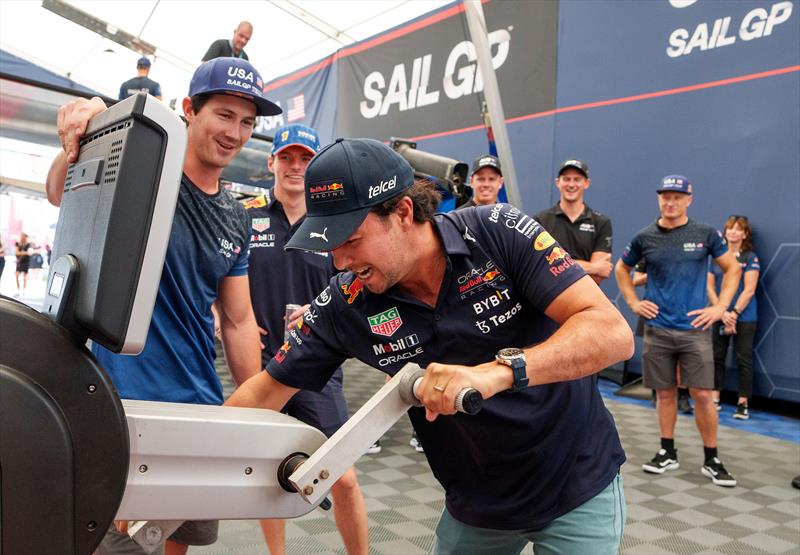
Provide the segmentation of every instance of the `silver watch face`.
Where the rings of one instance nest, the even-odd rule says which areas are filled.
[[[497,358],[499,358],[507,360],[511,360],[519,358],[523,358],[523,360],[525,356],[523,350],[518,348],[503,348],[497,352]]]

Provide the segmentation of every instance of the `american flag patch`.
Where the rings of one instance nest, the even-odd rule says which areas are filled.
[[[289,99],[288,104],[287,118],[288,122],[294,122],[302,119],[305,117],[304,100],[304,94],[300,94]]]

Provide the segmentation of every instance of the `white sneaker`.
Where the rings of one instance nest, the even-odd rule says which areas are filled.
[[[377,454],[381,452],[382,448],[380,444],[380,440],[379,440],[375,442],[367,449],[366,454]]]
[[[419,441],[417,437],[416,433],[414,433],[411,438],[409,442],[410,446],[414,448],[417,452],[424,452],[422,445]]]

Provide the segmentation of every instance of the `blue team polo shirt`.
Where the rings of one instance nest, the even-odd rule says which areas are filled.
[[[737,290],[728,308],[729,311],[734,307],[744,288],[745,273],[751,271],[760,271],[760,264],[757,256],[753,251],[739,253],[737,256],[737,262],[741,268],[741,275]],[[757,302],[755,294],[737,319],[738,322],[757,322]],[[711,264],[710,271],[715,275],[715,285],[717,294],[719,294],[723,275],[721,268],[715,264]]]
[[[662,228],[656,222],[639,231],[630,242],[623,253],[622,261],[633,268],[643,257],[647,264],[647,280],[644,299],[654,302],[659,308],[658,316],[646,321],[647,325],[674,330],[693,330],[691,323],[693,317],[687,316],[688,311],[707,307],[707,276],[709,255],[716,260],[728,250],[718,231],[711,227],[690,219],[685,225],[671,229]]]
[[[215,371],[214,324],[210,306],[217,297],[219,280],[226,277],[247,275],[249,224],[243,207],[224,188],[214,195],[205,194],[183,175],[155,305],[145,346],[141,354],[134,356],[115,354],[97,345],[93,345],[93,352],[114,383],[121,398],[203,404],[221,404],[223,400],[222,388]]]
[[[383,294],[370,293],[351,272],[337,274],[313,302],[301,326],[266,367],[279,382],[295,387],[320,390],[336,367],[350,356],[392,376],[409,361],[424,367],[433,362],[473,365],[493,360],[496,352],[502,347],[526,347],[546,340],[557,327],[543,312],[560,293],[586,274],[535,220],[507,204],[462,209],[435,217],[435,226],[447,254],[446,274],[434,309],[394,287]],[[611,482],[625,459],[613,419],[605,407],[591,376],[573,381],[531,387],[522,392],[503,392],[486,401],[478,416],[458,414],[427,422],[423,408],[408,411],[435,476],[445,489],[447,508],[456,519],[469,525],[497,529],[541,528],[593,497]]]
[[[263,195],[244,203],[250,222],[250,250],[249,267],[251,299],[258,324],[269,333],[262,340],[266,347],[262,352],[262,360],[264,367],[279,350],[284,341],[284,325],[285,305],[290,304],[304,305],[311,302],[328,284],[331,277],[336,273],[329,253],[308,252],[299,250],[283,251],[284,246],[303,222],[303,217],[291,226],[280,202],[274,198],[270,189]]]

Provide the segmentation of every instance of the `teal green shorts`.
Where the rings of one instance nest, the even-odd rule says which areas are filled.
[[[535,555],[583,555],[589,553],[596,555],[616,555],[619,551],[627,514],[624,496],[622,477],[619,473],[605,489],[582,505],[556,519],[540,530],[499,530],[473,527],[458,521],[445,509],[437,526],[434,555],[518,555],[528,542],[532,542]]]

